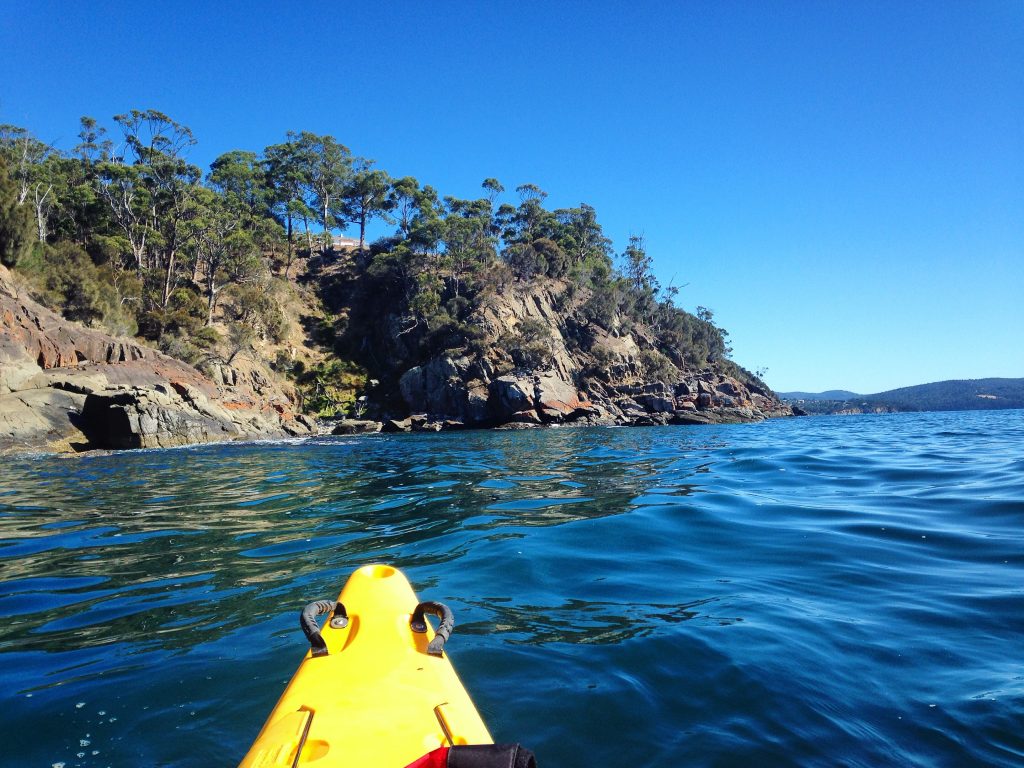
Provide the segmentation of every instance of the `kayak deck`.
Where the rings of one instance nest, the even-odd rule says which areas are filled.
[[[374,766],[403,768],[437,747],[471,744],[492,744],[492,739],[445,653],[430,655],[427,648],[435,633],[426,621],[426,632],[412,631],[409,621],[419,601],[403,573],[387,565],[368,565],[354,572],[338,598],[349,616],[345,627],[328,619],[321,633],[328,653],[317,657],[308,652],[239,768],[276,768],[280,766]]]

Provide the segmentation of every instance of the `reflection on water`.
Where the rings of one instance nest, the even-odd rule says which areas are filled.
[[[603,429],[324,439],[59,458],[43,456],[9,459],[0,471],[0,673],[9,706],[2,733],[18,765],[233,765],[245,750],[304,651],[295,612],[310,599],[335,595],[352,569],[374,560],[403,567],[421,594],[451,603],[458,621],[451,654],[497,737],[532,744],[548,766],[592,765],[613,750],[627,764],[962,764],[1015,764],[1024,753],[1018,718],[1024,707],[1024,667],[1013,650],[1024,627],[1024,414],[938,414],[790,421],[738,427]]]

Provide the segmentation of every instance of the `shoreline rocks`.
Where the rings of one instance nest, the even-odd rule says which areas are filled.
[[[220,365],[216,383],[191,366],[127,339],[121,339],[70,322],[17,292],[6,269],[0,266],[0,451],[46,450],[64,452],[103,448],[168,447],[202,442],[316,434],[314,420],[293,411],[291,400],[257,370],[241,371]]]
[[[118,449],[165,447],[216,441],[325,434],[359,434],[448,431],[472,428],[523,429],[545,427],[605,425],[640,426],[742,423],[795,414],[770,391],[710,368],[691,372],[673,366],[675,382],[649,381],[642,360],[654,343],[642,335],[614,334],[592,325],[588,353],[556,310],[564,286],[548,281],[536,295],[503,296],[486,305],[473,320],[488,343],[480,351],[449,350],[395,374],[395,392],[406,407],[405,412],[382,412],[379,404],[369,403],[374,420],[346,419],[322,425],[295,411],[287,386],[257,362],[211,363],[208,378],[193,367],[129,339],[121,339],[72,323],[17,293],[6,270],[0,267],[0,451]],[[500,345],[526,320],[549,326],[547,363],[534,368],[513,368]]]

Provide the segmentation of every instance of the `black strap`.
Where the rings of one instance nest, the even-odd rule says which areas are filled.
[[[518,744],[499,744],[497,745],[461,745],[451,747],[448,753],[447,768],[536,768],[537,764],[533,752]]]
[[[427,653],[436,656],[442,655],[445,643],[449,638],[454,627],[454,616],[449,607],[442,603],[433,601],[425,601],[418,604],[410,619],[410,628],[417,633],[425,633],[427,628],[425,614],[429,613],[436,616],[441,620],[434,637],[428,645]]]
[[[344,605],[340,602],[322,600],[307,604],[300,614],[300,626],[310,644],[312,657],[318,657],[328,655],[328,650],[316,620],[317,616],[334,611],[331,621],[332,628],[341,628],[347,625],[348,617]]]

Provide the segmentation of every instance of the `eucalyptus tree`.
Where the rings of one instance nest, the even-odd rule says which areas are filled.
[[[445,202],[448,213],[445,217],[442,239],[445,258],[454,278],[453,284],[456,296],[460,295],[460,284],[464,276],[496,259],[496,241],[492,234],[491,219],[491,202],[485,198],[474,200],[464,200],[446,196]]]
[[[9,176],[16,182],[18,205],[24,204],[28,200],[32,183],[32,171],[34,166],[40,163],[53,149],[33,136],[25,128],[4,123],[0,127],[0,154],[7,164]]]
[[[409,237],[413,221],[418,212],[421,192],[418,181],[414,177],[406,176],[393,181],[389,193],[393,221],[398,227],[398,234],[406,241]]]
[[[89,168],[94,168],[98,163],[109,159],[113,146],[112,141],[106,137],[107,131],[105,127],[99,125],[94,118],[83,115],[80,119],[80,129],[78,134],[79,142],[72,151],[73,155],[80,159],[83,165]]]
[[[283,143],[266,147],[263,154],[263,164],[267,180],[270,211],[285,229],[287,244],[287,256],[285,274],[286,279],[293,261],[294,247],[294,223],[296,219],[307,222],[305,229],[307,244],[311,251],[311,239],[307,221],[312,214],[304,199],[304,171],[299,152],[299,147],[295,141],[290,140]]]
[[[8,163],[9,171],[17,183],[17,199],[19,205],[24,204],[30,205],[35,218],[37,238],[40,242],[46,242],[49,232],[49,225],[57,206],[58,191],[61,186],[60,154],[56,149],[31,135],[26,129],[11,125],[1,125],[0,130],[0,152]]]
[[[599,264],[607,265],[611,251],[611,240],[605,236],[596,216],[596,209],[582,202],[578,208],[557,209],[554,214],[560,226],[556,240],[569,257],[573,266],[588,264],[595,266]]]
[[[500,238],[501,230],[497,214],[499,209],[494,206],[500,196],[505,192],[504,186],[495,178],[489,177],[482,182],[481,186],[485,191],[487,200],[489,207],[489,227],[491,235],[496,238]]]
[[[643,236],[631,235],[627,246],[622,255],[624,273],[636,290],[642,290],[652,287],[654,283],[654,279],[651,269],[653,262],[646,250]]]
[[[622,255],[623,271],[630,288],[629,297],[632,303],[633,314],[646,322],[651,322],[656,314],[658,301],[657,296],[660,289],[658,281],[651,271],[653,262],[646,250],[643,237],[638,235],[631,235],[627,246]]]
[[[192,247],[195,253],[196,272],[202,272],[203,289],[207,300],[206,326],[212,325],[219,295],[224,288],[236,284],[242,285],[254,282],[263,274],[264,270],[258,247],[251,231],[244,227],[237,214],[237,210],[230,200],[208,189],[201,189],[197,194],[194,204],[195,215],[190,220]]]
[[[141,278],[150,267],[149,245],[153,232],[150,201],[152,193],[144,182],[141,168],[126,164],[122,157],[112,158],[99,163],[96,184],[98,194],[108,207],[112,220],[131,256],[131,266]]]
[[[495,178],[489,177],[482,182],[481,186],[487,193],[487,199],[492,208],[497,199],[505,190],[504,186]]]
[[[325,240],[329,238],[330,231],[336,228],[343,228],[344,222],[340,217],[342,200],[353,173],[353,159],[350,150],[330,135],[319,135],[304,131],[297,134],[290,131],[287,135],[288,141],[295,144],[301,179],[306,195],[307,204],[316,211],[322,226]]]
[[[372,161],[363,161],[350,178],[344,189],[343,210],[346,217],[359,225],[359,250],[364,252],[366,227],[370,219],[385,216],[396,204],[391,194],[392,189],[391,180],[387,173],[381,170],[371,168]]]
[[[200,170],[185,160],[185,154],[196,141],[190,129],[156,110],[132,111],[113,117],[122,130],[124,143],[121,150],[100,166],[100,192],[111,207],[113,218],[128,240],[139,271],[158,270],[162,276],[158,304],[166,309],[177,280],[178,256],[187,236],[186,222],[195,210],[190,204],[199,186]]]
[[[509,204],[502,204],[494,215],[495,224],[506,246],[514,244],[529,244],[540,238],[554,239],[557,235],[558,222],[554,215],[542,207],[547,194],[534,184],[525,184],[515,188],[521,199],[520,206],[514,207]]]
[[[266,169],[256,153],[250,151],[232,150],[217,157],[211,165],[211,170],[207,177],[208,184],[223,195],[226,203],[242,215],[244,226],[250,230],[255,229],[259,220],[270,211],[272,194]]]
[[[445,208],[436,189],[429,185],[425,185],[415,195],[415,212],[410,221],[407,239],[413,253],[425,254],[436,250],[444,234],[444,224]]]
[[[63,177],[65,185],[59,200],[59,212],[55,237],[71,239],[82,245],[108,235],[113,225],[107,205],[98,193],[99,164],[110,161],[112,142],[105,137],[106,130],[91,117],[83,116],[80,120],[79,142],[62,161],[64,170]]]

